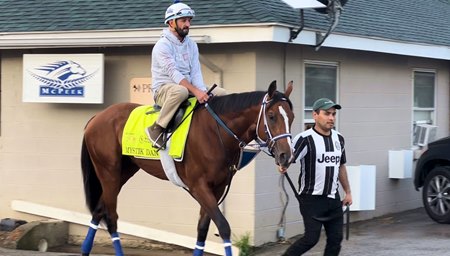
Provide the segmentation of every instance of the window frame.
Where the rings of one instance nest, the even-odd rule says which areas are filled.
[[[412,137],[411,144],[414,146],[418,146],[414,142],[415,130],[417,124],[423,124],[436,125],[437,109],[437,94],[438,96],[437,88],[438,90],[437,83],[437,70],[433,69],[413,68],[411,75],[412,96],[411,127],[411,139]],[[433,91],[434,89],[433,102],[434,107],[416,107],[414,102],[415,98],[415,82],[416,72],[427,73],[432,73],[434,76]],[[429,123],[424,120],[415,121],[415,114],[420,111],[430,112],[431,123]]]
[[[433,123],[427,123],[434,126],[436,122],[436,118],[437,92],[437,74],[436,70],[432,69],[423,69],[417,68],[412,70],[412,120],[413,130],[416,124],[415,117],[415,113],[421,111],[426,111],[433,112],[430,114],[431,122]],[[415,91],[415,77],[416,72],[426,73],[430,73],[434,75],[433,92],[434,90],[433,101],[433,107],[415,107],[414,105]],[[417,124],[422,124],[427,122],[419,121],[420,122]]]
[[[311,111],[312,114],[312,108],[307,108],[306,105],[306,68],[308,65],[323,66],[331,66],[336,68],[336,76],[335,87],[336,93],[335,98],[337,103],[339,104],[338,102],[339,97],[340,77],[340,66],[338,62],[328,61],[309,60],[305,60],[303,63],[303,93],[302,102],[303,106],[302,121],[302,126],[305,131],[307,129],[307,125],[314,124],[314,119],[307,119],[306,116],[306,111]],[[338,127],[339,123],[339,118],[336,119],[335,127]]]

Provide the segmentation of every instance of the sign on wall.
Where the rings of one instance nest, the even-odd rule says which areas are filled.
[[[154,104],[153,95],[151,91],[151,78],[149,77],[145,77],[143,78],[132,78],[130,82],[130,102],[145,105],[152,105]]]
[[[71,103],[103,103],[104,71],[104,58],[103,54],[23,54],[23,102]]]

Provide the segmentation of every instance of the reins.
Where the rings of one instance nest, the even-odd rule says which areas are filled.
[[[256,131],[256,137],[257,135],[256,141],[258,146],[260,150],[264,152],[268,155],[273,157],[272,149],[276,141],[283,138],[292,137],[290,133],[281,134],[273,137],[267,124],[266,109],[266,105],[272,101],[267,99],[269,94],[265,94],[262,101],[260,110],[258,116]],[[209,105],[210,104],[206,103],[205,107],[211,115],[222,128],[231,136],[236,139],[239,143],[240,148],[243,148],[248,145],[238,137],[220,118]],[[264,131],[268,138],[266,142],[260,137],[258,133],[259,127],[261,120],[263,117],[264,127]],[[268,148],[268,153],[263,149]]]
[[[220,126],[230,135],[236,139],[239,143],[239,145],[241,148],[246,146],[247,145],[245,142],[238,138],[238,136],[226,125],[214,111],[209,105],[207,102],[205,105],[205,107],[207,110]]]
[[[271,133],[268,124],[266,114],[266,108],[267,104],[271,102],[273,99],[268,100],[269,95],[266,93],[262,101],[260,110],[258,116],[256,130],[256,140],[257,144],[251,146],[257,146],[257,150],[262,151],[268,155],[273,157],[274,155],[272,151],[276,141],[283,138],[291,137],[290,133],[281,134],[274,137]],[[241,150],[248,145],[245,141],[241,140],[225,123],[210,106],[207,101],[204,105],[207,110],[220,126],[231,136],[239,143]],[[231,172],[229,172],[229,177],[227,186],[226,190],[218,202],[218,205],[220,205],[226,197],[230,189],[232,177]],[[260,125],[261,119],[263,120],[264,124],[264,131],[268,139],[265,141],[260,137],[258,133]],[[197,102],[193,109],[191,110],[181,122],[182,123],[200,104]],[[207,92],[212,97],[211,91],[218,85],[214,84]],[[234,168],[230,166],[230,171],[237,170],[235,164]],[[169,135],[166,139],[166,142],[170,137]],[[268,151],[263,150],[267,148]]]

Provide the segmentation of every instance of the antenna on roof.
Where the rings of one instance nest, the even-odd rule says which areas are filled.
[[[324,41],[335,28],[339,22],[339,18],[344,6],[348,0],[304,0],[300,1],[296,0],[282,0],[292,7],[300,10],[300,17],[301,23],[300,27],[297,31],[291,30],[289,42],[292,42],[304,28],[304,9],[313,8],[318,12],[324,14],[328,14],[330,21],[330,26],[327,32],[324,35],[320,32],[316,32],[316,45],[314,46],[316,51],[320,48]]]
[[[289,42],[292,42],[304,28],[304,9],[319,8],[323,8],[327,6],[325,5],[320,2],[316,0],[304,0],[300,1],[296,0],[281,0],[290,6],[295,9],[299,9],[300,13],[300,19],[301,23],[299,28],[296,32],[292,29],[291,28]]]
[[[329,35],[335,29],[338,24],[340,16],[344,6],[348,0],[317,0],[326,5],[326,8],[322,8],[314,9],[317,11],[324,14],[328,14],[330,20],[330,24],[331,24],[328,30],[324,35],[320,32],[316,32],[316,42],[315,49],[317,52],[325,40]]]

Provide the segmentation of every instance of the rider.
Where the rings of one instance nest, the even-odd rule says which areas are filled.
[[[175,3],[168,7],[165,14],[165,23],[169,26],[164,29],[160,38],[153,48],[152,53],[152,92],[154,97],[155,103],[161,107],[159,116],[155,123],[146,129],[147,134],[154,147],[159,148],[163,147],[165,136],[165,130],[181,103],[187,99],[190,94],[196,97],[199,103],[206,103],[209,98],[207,93],[207,88],[204,84],[199,57],[198,45],[188,35],[192,18],[195,17],[195,12],[187,5],[176,0]],[[221,88],[217,87],[213,91],[215,95],[221,95],[225,94],[225,90]]]

